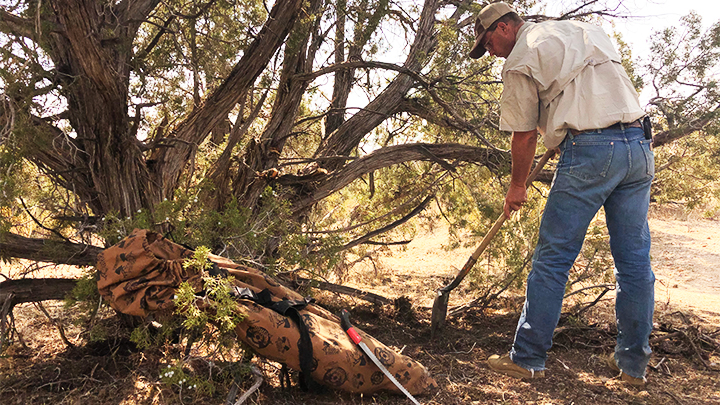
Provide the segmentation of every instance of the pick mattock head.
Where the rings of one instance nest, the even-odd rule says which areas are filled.
[[[439,289],[433,305],[431,317],[431,340],[433,340],[437,332],[444,327],[446,320],[448,306],[449,300],[449,295],[450,291],[446,291],[443,289]]]

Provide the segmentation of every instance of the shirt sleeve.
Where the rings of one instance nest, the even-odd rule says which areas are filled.
[[[539,110],[539,99],[537,87],[532,78],[525,74],[513,71],[509,71],[503,75],[504,87],[501,99],[501,103],[500,130],[507,131],[530,131],[538,128]]]

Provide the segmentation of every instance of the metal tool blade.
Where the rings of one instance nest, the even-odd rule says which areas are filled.
[[[396,386],[416,405],[421,405],[394,377],[380,361],[374,354],[367,345],[363,342],[359,342],[358,344],[363,352],[369,357],[372,361],[383,373]]]

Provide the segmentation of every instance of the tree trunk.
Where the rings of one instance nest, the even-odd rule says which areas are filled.
[[[355,71],[340,71],[335,73],[333,92],[330,108],[325,125],[325,134],[329,135],[340,126],[344,119],[347,100],[352,84],[352,78]],[[345,32],[347,0],[337,0],[336,9],[336,24],[335,47],[335,63],[337,64],[345,62]]]
[[[303,0],[278,0],[273,6],[267,21],[250,46],[245,50],[241,59],[235,66],[226,80],[207,97],[203,106],[194,110],[186,120],[178,126],[172,135],[173,144],[171,148],[155,149],[151,159],[157,162],[154,172],[155,182],[162,185],[163,196],[171,196],[177,185],[181,174],[196,148],[210,133],[212,129],[225,120],[230,112],[247,92],[283,43],[302,11]]]
[[[362,110],[341,125],[316,152],[315,157],[338,156],[348,156],[357,146],[363,137],[388,118],[397,112],[404,99],[406,93],[411,89],[415,82],[411,77],[400,73],[379,95]],[[415,39],[404,65],[408,70],[419,71],[426,63],[437,43],[434,26],[435,22],[435,16],[440,4],[440,0],[425,0]],[[338,162],[325,164],[327,169],[333,170],[340,166]]]
[[[317,18],[296,28],[294,46],[286,45],[283,64],[279,87],[272,110],[270,120],[266,126],[259,141],[251,141],[243,154],[244,164],[239,168],[233,184],[233,194],[247,207],[256,207],[259,198],[265,188],[273,178],[267,171],[276,167],[286,142],[292,131],[304,95],[310,81],[296,78],[300,74],[307,73],[311,68],[317,48],[311,42],[312,35],[320,21],[321,13]],[[310,15],[314,14],[322,2],[318,0],[313,0],[306,11]]]
[[[97,214],[116,212],[123,216],[142,208],[149,208],[158,198],[147,185],[149,177],[142,154],[131,131],[127,111],[128,91],[133,41],[140,23],[151,10],[156,7],[159,1],[138,1],[131,10],[124,5],[118,8],[98,7],[96,2],[87,0],[53,0],[49,2],[52,12],[44,8],[43,19],[55,22],[61,29],[46,35],[48,54],[57,69],[61,95],[66,97],[68,105],[67,115],[76,135],[73,140],[60,131],[49,134],[38,124],[38,136],[27,138],[34,146],[30,158],[40,166],[51,170],[50,175],[65,180],[62,185],[75,193]],[[66,153],[60,155],[56,149],[60,144]]]

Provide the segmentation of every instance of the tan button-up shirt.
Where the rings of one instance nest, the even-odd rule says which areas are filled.
[[[583,130],[604,128],[619,122],[631,123],[645,115],[639,103],[637,93],[621,64],[621,60],[607,34],[598,26],[576,21],[548,21],[540,23],[525,22],[518,32],[515,46],[505,62],[502,73],[504,88],[501,101],[500,129],[507,131],[529,131],[537,128],[542,135],[546,148],[554,148],[560,144],[570,129]]]

